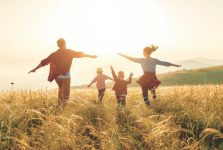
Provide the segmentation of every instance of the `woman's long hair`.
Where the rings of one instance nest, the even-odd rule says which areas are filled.
[[[143,48],[144,55],[150,55],[152,52],[156,51],[159,47],[157,45],[153,45],[153,44],[149,46],[144,48],[144,50]]]

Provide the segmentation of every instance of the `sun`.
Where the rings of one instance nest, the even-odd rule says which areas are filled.
[[[67,45],[71,48],[79,50],[84,50],[90,53],[94,52],[103,55],[112,55],[118,52],[126,52],[135,53],[142,49],[143,47],[153,43],[157,44],[161,44],[167,40],[169,34],[164,26],[165,20],[162,15],[162,11],[157,7],[155,3],[150,1],[144,0],[140,1],[128,2],[129,3],[114,1],[107,2],[100,0],[98,0],[93,3],[89,1],[88,2],[87,6],[84,1],[77,1],[79,2],[69,0],[71,1],[66,1],[59,7],[60,11],[52,15],[46,22],[47,30],[45,34],[48,35],[47,39],[56,39],[62,37],[67,40]]]

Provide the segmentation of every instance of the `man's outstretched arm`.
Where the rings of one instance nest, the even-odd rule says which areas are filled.
[[[91,55],[83,53],[83,57],[96,58],[98,57],[95,55]]]
[[[86,57],[93,58],[97,58],[97,56],[96,55],[92,55],[81,52],[70,50],[70,52],[73,58],[79,58]]]
[[[44,66],[49,64],[50,62],[50,56],[40,62],[40,64],[35,67],[35,68],[28,72],[28,74],[34,72],[40,68]]]
[[[40,64],[30,71],[29,70],[28,74],[34,72],[40,68],[42,67],[41,62]]]

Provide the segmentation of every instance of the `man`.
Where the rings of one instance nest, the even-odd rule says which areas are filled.
[[[39,65],[29,72],[29,73],[34,72],[38,69],[46,65],[50,64],[50,69],[48,79],[48,81],[53,82],[51,81],[55,80],[59,88],[58,95],[58,105],[62,105],[66,103],[68,101],[70,93],[70,83],[71,79],[70,74],[70,70],[72,63],[73,58],[79,58],[84,57],[95,58],[98,56],[86,54],[82,52],[73,51],[69,49],[66,48],[66,43],[64,39],[62,38],[60,38],[57,42],[59,49],[51,54],[45,59],[42,60]]]

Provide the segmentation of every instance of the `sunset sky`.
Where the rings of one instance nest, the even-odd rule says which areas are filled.
[[[72,85],[87,83],[91,81],[95,74],[95,69],[100,66],[104,69],[106,74],[110,75],[109,68],[110,64],[113,64],[115,68],[123,70],[127,73],[134,72],[136,76],[141,74],[141,68],[137,65],[117,56],[116,53],[120,52],[139,57],[142,56],[142,49],[149,44],[156,44],[160,47],[153,56],[162,60],[171,61],[182,60],[199,57],[203,57],[215,59],[222,59],[223,53],[223,0],[0,0],[0,39],[1,43],[0,52],[0,68],[1,72],[0,77],[0,89],[6,89],[10,88],[10,82],[14,81],[17,88],[54,88],[56,84],[51,84],[46,81],[48,72],[48,67],[42,68],[34,74],[27,75],[27,72],[40,62],[44,58],[57,49],[56,40],[62,36],[67,42],[67,47],[76,50],[98,55],[98,59],[94,60],[93,59],[83,58],[74,62],[71,72],[72,80]]]

